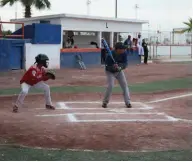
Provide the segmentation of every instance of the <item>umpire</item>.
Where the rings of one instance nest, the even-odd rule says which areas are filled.
[[[123,91],[123,93],[125,104],[127,108],[131,108],[130,97],[129,90],[126,78],[125,79],[125,75],[123,71],[127,66],[128,64],[127,54],[125,50],[127,50],[126,49],[125,45],[121,42],[117,42],[115,46],[115,50],[113,52],[112,50],[112,55],[115,61],[115,63],[112,59],[110,55],[107,55],[106,59],[105,60],[105,70],[107,78],[107,88],[104,97],[102,106],[103,108],[107,108],[107,105],[109,102],[110,97],[112,93],[112,89],[114,85],[114,79],[116,78],[118,81]]]

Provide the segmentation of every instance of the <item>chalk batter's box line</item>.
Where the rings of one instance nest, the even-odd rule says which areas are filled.
[[[89,123],[94,122],[92,123],[98,122],[96,123],[111,122],[177,122],[172,120],[166,119],[128,119],[122,120],[124,119],[119,119],[115,120],[117,119],[113,120],[106,120],[102,119],[104,120],[78,120],[75,122],[82,123]]]
[[[68,117],[68,114],[75,115],[115,115],[119,114],[126,115],[124,114],[129,115],[159,115],[166,116],[164,113],[150,112],[145,113],[141,112],[135,112],[131,113],[125,112],[117,112],[119,113],[113,112],[109,112],[93,113],[88,113],[82,112],[84,113],[78,112],[74,112],[76,113],[72,113],[58,114],[50,114],[36,115],[34,116],[43,117],[54,117],[61,116],[65,116],[67,115]]]
[[[71,108],[66,105],[69,104],[75,104],[73,103],[78,104],[95,104],[95,103],[99,104],[102,102],[96,101],[92,101],[94,102],[88,101],[76,101],[72,102],[57,102],[57,105],[60,107],[56,109],[99,109],[97,108],[92,108],[88,107],[80,108]],[[142,106],[143,107],[137,108],[133,108],[136,109],[151,109],[153,108],[144,103],[140,102],[132,102],[130,103],[137,104],[138,104]],[[111,104],[124,104],[124,102],[111,102]]]
[[[133,112],[135,113],[75,113],[59,114],[50,114],[38,115],[35,116],[39,117],[51,117],[64,116],[68,116],[69,121],[72,122],[77,122],[81,123],[82,122],[84,123],[89,122],[87,123],[94,122],[176,122],[180,121],[188,123],[192,123],[192,121],[191,120],[176,118],[168,115],[164,113],[150,113],[152,112],[146,113],[137,113]],[[107,119],[91,120],[78,120],[75,115],[101,115],[101,114],[105,115],[118,114],[128,114],[130,115],[135,114],[143,115],[148,114],[161,115],[167,118],[168,119],[116,119],[112,120]]]

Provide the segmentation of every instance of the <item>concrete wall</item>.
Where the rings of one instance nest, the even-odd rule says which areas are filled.
[[[84,31],[96,31],[119,32],[140,32],[142,29],[142,24],[140,23],[129,23],[121,22],[109,21],[94,20],[84,19],[66,18],[61,18],[61,22],[63,30],[67,30]]]
[[[32,65],[34,64],[35,60],[35,56],[36,56],[40,53],[46,54],[49,58],[50,59],[49,64],[49,68],[52,69],[60,69],[60,45],[58,44],[53,44],[55,45],[49,44],[40,44],[42,45],[36,44],[26,43],[25,46],[25,69],[27,69]]]

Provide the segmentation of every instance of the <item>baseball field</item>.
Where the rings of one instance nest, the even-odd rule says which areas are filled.
[[[19,81],[25,71],[0,72],[0,81],[0,160],[12,160],[16,161],[23,160],[66,160],[70,161],[83,160],[87,161],[94,160],[100,161],[105,160],[111,161],[116,160],[148,161],[169,160],[192,160],[192,62],[181,62],[177,63],[154,63],[147,65],[134,66],[129,66],[125,71],[131,95],[132,108],[126,108],[123,101],[122,90],[116,81],[108,108],[105,109],[101,107],[104,92],[106,85],[106,77],[103,68],[88,68],[87,70],[71,69],[66,69],[56,70],[56,80],[47,82],[50,86],[52,99],[57,110],[46,110],[45,108],[43,92],[39,91],[33,89],[25,99],[24,107],[19,110],[19,113],[12,113],[12,107],[20,91]]]

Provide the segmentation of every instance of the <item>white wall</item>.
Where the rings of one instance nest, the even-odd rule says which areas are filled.
[[[59,45],[43,44],[36,44],[26,43],[25,46],[25,69],[27,69],[32,65],[33,65],[35,61],[35,57],[40,53],[46,54],[49,58],[49,68],[52,69],[60,69],[60,43]]]
[[[93,48],[94,47],[95,49],[95,46],[91,45],[90,44],[91,41],[93,41],[97,42],[97,36],[74,36],[74,44],[78,46],[80,48]]]
[[[63,30],[67,30],[84,31],[104,31],[111,32],[109,31],[116,32],[140,32],[142,29],[142,24],[140,23],[134,23],[118,22],[107,20],[109,21],[93,20],[82,19],[68,18],[61,18],[61,22],[63,29]],[[108,28],[106,28],[106,21],[107,23]]]

